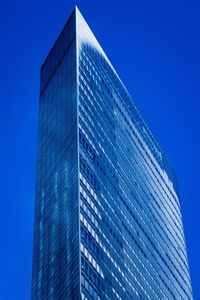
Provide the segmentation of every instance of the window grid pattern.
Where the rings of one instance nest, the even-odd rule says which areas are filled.
[[[88,36],[86,42],[80,41],[78,78],[79,128],[79,153],[80,167],[84,161],[85,167],[91,171],[92,175],[85,172],[80,168],[80,186],[85,195],[80,191],[81,218],[85,223],[81,240],[85,248],[96,258],[94,247],[92,251],[85,240],[89,230],[98,236],[99,250],[101,254],[100,266],[104,275],[101,290],[97,290],[95,285],[90,282],[89,295],[83,280],[88,281],[84,268],[81,270],[83,294],[89,299],[140,299],[192,299],[192,295],[183,229],[175,177],[168,162],[161,164],[165,159],[163,154],[149,134],[147,139],[146,125],[141,123],[140,117],[135,113],[133,118],[134,105],[130,100],[120,81],[101,52],[95,47],[91,35],[91,44]],[[94,213],[92,207],[88,204],[87,197],[91,199],[98,209],[101,219]],[[95,192],[96,200],[88,194],[87,184]],[[87,32],[82,24],[81,35],[83,31]],[[143,130],[138,130],[138,126],[143,126]],[[96,292],[95,297],[91,292],[92,290]],[[95,177],[95,185],[91,179]]]
[[[79,225],[78,184],[78,151],[77,128],[77,96],[76,73],[76,54],[75,31],[75,15],[72,15],[53,48],[41,69],[41,85],[40,94],[38,150],[36,196],[35,209],[34,240],[32,286],[32,300],[50,300],[79,299],[80,295],[80,276]]]

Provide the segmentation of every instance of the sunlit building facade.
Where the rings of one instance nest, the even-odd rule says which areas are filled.
[[[192,293],[177,185],[174,172],[134,104],[125,87],[77,8],[76,8],[68,20],[41,68],[38,151],[34,238],[32,289],[32,300],[74,300],[79,299],[98,300],[102,299],[123,300],[147,299],[158,300],[163,299],[192,300]]]

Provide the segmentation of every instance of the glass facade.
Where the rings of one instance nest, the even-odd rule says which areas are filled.
[[[172,299],[192,300],[192,293],[176,178],[172,168],[135,106],[130,96],[81,14],[76,7],[41,68],[40,105],[35,220],[32,287],[32,300],[59,300],[82,299],[95,300]]]

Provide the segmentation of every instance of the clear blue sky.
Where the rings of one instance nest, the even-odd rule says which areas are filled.
[[[200,299],[200,179],[199,173],[200,167],[200,34],[200,1],[186,0],[151,1],[147,0],[138,1],[130,0],[84,0],[76,2],[129,91],[132,95],[139,109],[171,161],[177,174],[181,199],[183,217],[195,300]],[[39,68],[54,41],[74,6],[75,1],[53,0],[1,0],[0,19],[0,64],[1,104],[0,108],[1,152],[0,158],[1,174],[0,244],[0,300],[30,300],[32,248],[34,195],[35,187],[36,144],[37,132],[39,77]]]

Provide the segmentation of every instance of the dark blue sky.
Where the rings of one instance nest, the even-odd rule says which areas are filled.
[[[200,178],[199,174],[200,166],[200,29],[200,1],[186,0],[151,1],[147,0],[138,1],[130,0],[84,0],[76,2],[114,66],[130,92],[142,114],[174,166],[178,178],[184,224],[195,300],[200,299]],[[38,111],[39,71],[40,66],[74,6],[75,1],[53,0],[12,0],[1,0],[0,19],[0,29],[1,45],[0,50],[1,116],[0,120],[1,140],[1,188],[0,235],[0,300],[26,300],[30,299],[34,199],[37,127]]]

